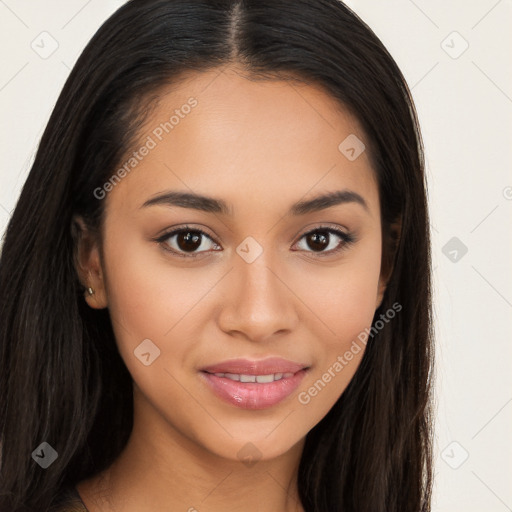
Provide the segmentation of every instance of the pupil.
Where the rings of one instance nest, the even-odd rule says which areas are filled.
[[[328,246],[328,232],[317,232],[312,234],[311,234],[308,240],[308,244],[312,249],[321,251],[323,249]]]
[[[177,243],[181,250],[193,250],[197,249],[200,245],[200,240],[201,236],[198,232],[189,231],[178,234],[177,239]]]

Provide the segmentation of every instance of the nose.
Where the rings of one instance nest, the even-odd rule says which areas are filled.
[[[286,282],[286,275],[268,258],[269,251],[264,251],[253,263],[248,263],[235,254],[234,267],[224,285],[222,308],[218,318],[219,328],[231,335],[245,338],[250,341],[259,342],[269,340],[278,334],[282,335],[295,329],[298,322],[298,317],[296,305],[296,298],[291,290],[293,286]]]

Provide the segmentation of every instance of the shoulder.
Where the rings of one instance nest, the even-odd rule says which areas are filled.
[[[78,492],[75,487],[66,487],[61,489],[59,493],[55,497],[49,512],[88,512],[88,511],[80,497]]]

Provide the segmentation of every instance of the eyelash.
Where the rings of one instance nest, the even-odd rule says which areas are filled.
[[[347,233],[339,229],[325,226],[321,226],[303,234],[300,238],[299,241],[311,234],[318,232],[333,234],[341,238],[342,242],[339,246],[329,251],[319,251],[321,252],[308,251],[320,257],[336,254],[345,249],[356,241],[355,237],[351,233]],[[179,257],[190,258],[196,258],[201,254],[209,251],[204,251],[193,253],[184,253],[165,247],[165,243],[170,238],[178,234],[190,232],[196,233],[209,239],[217,246],[219,245],[212,239],[212,237],[200,229],[186,226],[170,231],[155,239],[155,241],[162,245],[163,249]]]

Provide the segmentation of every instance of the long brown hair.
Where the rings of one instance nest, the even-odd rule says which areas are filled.
[[[369,338],[363,360],[349,385],[327,415],[308,433],[299,469],[298,485],[303,508],[308,512],[427,512],[430,508],[432,481],[432,428],[431,393],[433,359],[429,228],[422,142],[413,101],[405,79],[379,39],[359,17],[339,0],[130,0],[109,18],[88,44],[73,69],[56,104],[6,232],[0,263],[0,511],[47,511],[55,495],[64,485],[72,485],[108,467],[119,455],[131,433],[133,412],[131,378],[118,352],[108,312],[86,307],[73,262],[75,239],[72,218],[78,213],[93,227],[100,227],[104,203],[93,192],[110,178],[135,137],[157,88],[176,79],[183,70],[206,70],[223,64],[240,63],[256,78],[293,76],[321,85],[359,120],[366,134],[367,148],[378,181],[383,229],[383,265],[392,270],[383,302],[374,315],[374,323],[397,302],[403,307],[398,316]],[[46,471],[33,461],[30,453],[45,440],[59,453],[55,461]],[[390,228],[400,219],[401,225],[398,235]]]

